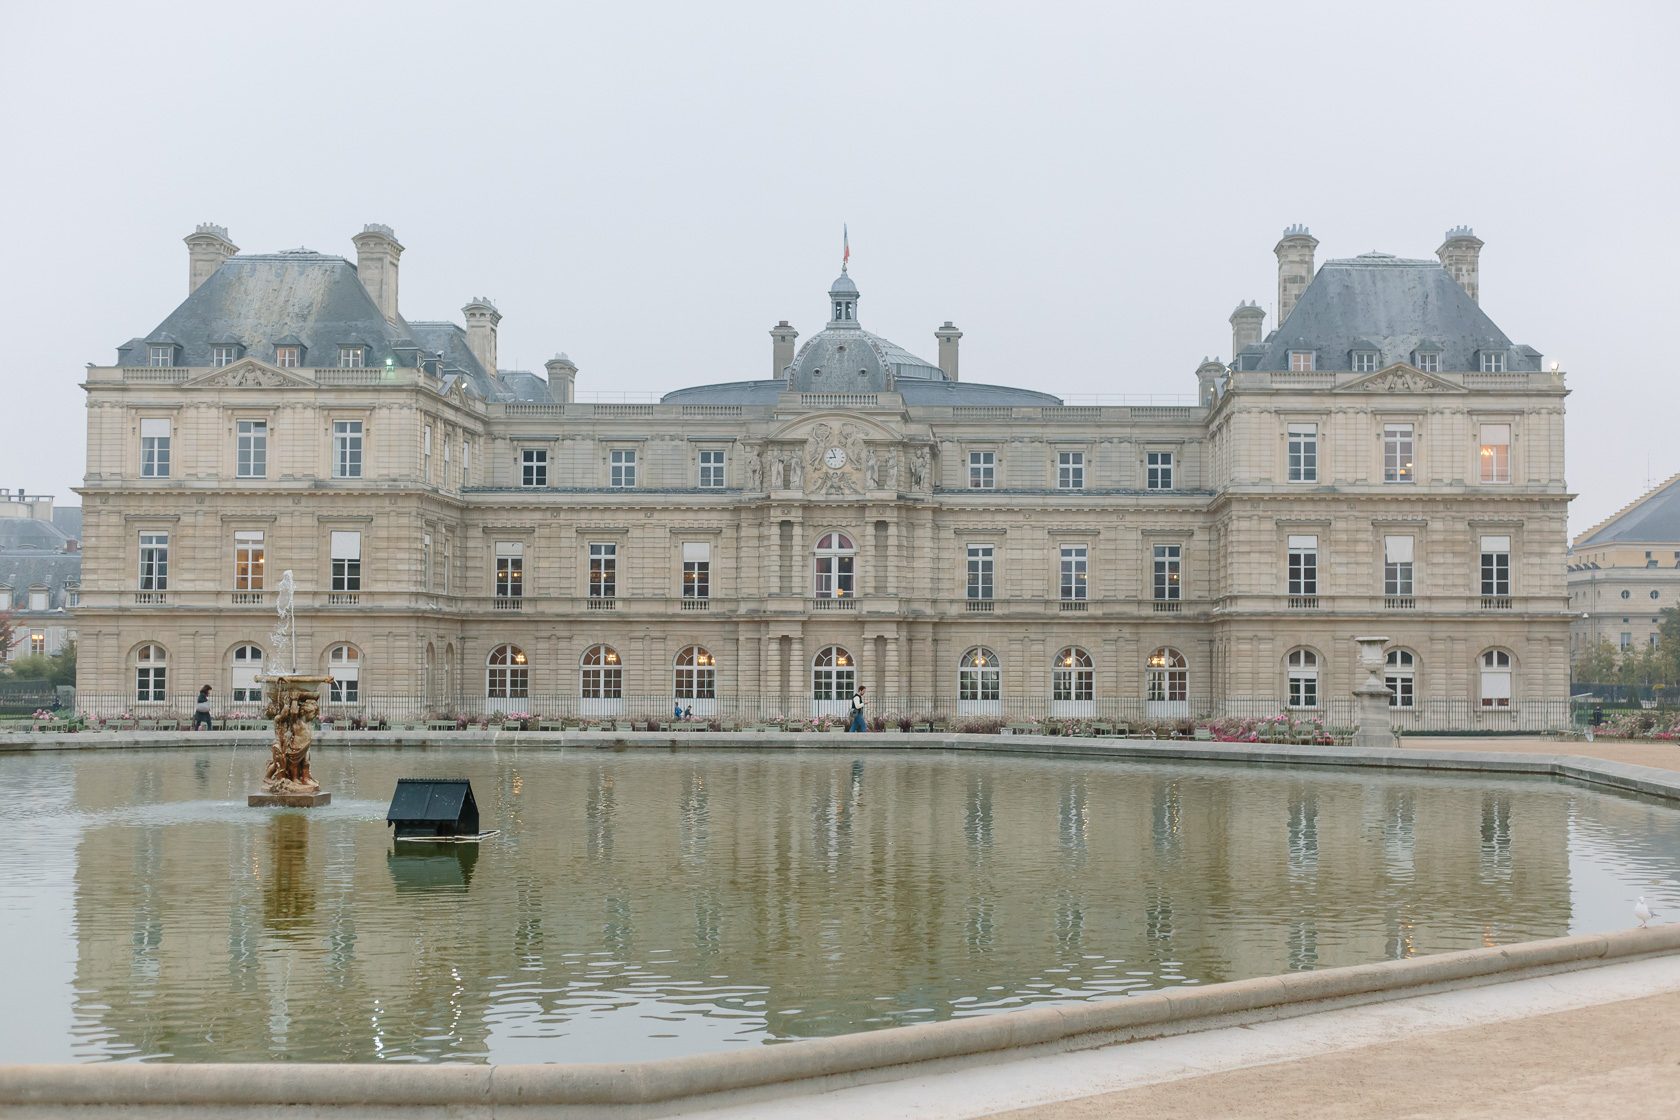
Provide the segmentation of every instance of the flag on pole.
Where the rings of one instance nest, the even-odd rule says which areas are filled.
[[[843,222],[843,272],[845,271],[849,262],[849,233],[845,224]]]

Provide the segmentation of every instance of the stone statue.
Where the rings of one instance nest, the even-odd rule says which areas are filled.
[[[761,489],[762,475],[762,468],[760,454],[755,448],[747,451],[745,455],[746,487],[747,491],[757,491]]]
[[[912,488],[919,491],[926,489],[929,467],[929,456],[926,448],[919,447],[915,450],[912,465]]]
[[[294,611],[295,580],[291,569],[284,572],[278,586],[277,611],[279,618],[275,631],[270,635],[273,651],[266,664],[267,701],[264,714],[273,721],[274,731],[270,760],[262,782],[263,793],[248,796],[249,806],[294,806],[309,807],[328,804],[332,795],[323,791],[310,774],[309,751],[312,741],[311,724],[320,714],[319,686],[332,680],[331,676],[306,676],[297,674]]]
[[[785,466],[783,457],[779,451],[771,451],[771,490],[785,490]]]
[[[803,488],[804,470],[804,461],[802,455],[793,455],[791,459],[791,476],[788,483],[790,489],[799,490]]]
[[[880,460],[876,453],[873,449],[869,449],[866,454],[866,484],[868,489],[875,490],[880,488]]]
[[[899,457],[896,451],[887,452],[887,485],[890,490],[897,492],[900,487],[900,474]]]

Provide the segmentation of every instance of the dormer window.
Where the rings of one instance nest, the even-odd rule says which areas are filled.
[[[231,345],[218,345],[211,348],[212,365],[216,367],[224,367],[232,364],[239,359],[239,347]]]
[[[301,362],[301,347],[291,346],[284,346],[276,348],[276,365],[283,368],[294,368],[299,366]]]
[[[1441,360],[1439,352],[1433,351],[1418,351],[1414,354],[1415,359],[1414,364],[1417,369],[1423,372],[1434,373],[1440,372]]]
[[[1501,351],[1480,351],[1480,371],[1486,373],[1504,373],[1506,369],[1505,353]]]
[[[149,346],[149,365],[153,367],[175,367],[175,347],[171,345]]]
[[[1358,373],[1373,372],[1377,369],[1378,355],[1372,351],[1352,351],[1352,371]]]
[[[339,347],[339,368],[363,368],[365,364],[365,352],[364,347],[357,345]]]
[[[1291,351],[1289,355],[1290,359],[1290,371],[1295,372],[1306,372],[1315,370],[1315,351]]]

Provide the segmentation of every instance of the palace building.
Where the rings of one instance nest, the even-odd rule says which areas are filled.
[[[1178,718],[1217,714],[1335,713],[1361,681],[1353,637],[1387,635],[1395,717],[1416,726],[1534,726],[1556,720],[1569,683],[1563,373],[1510,340],[1479,307],[1478,238],[1457,228],[1429,261],[1372,253],[1315,266],[1316,239],[1292,226],[1277,245],[1279,325],[1248,301],[1231,313],[1233,359],[1195,369],[1193,405],[1070,404],[1044,391],[961,380],[957,327],[935,329],[936,362],[868,331],[862,290],[843,269],[823,300],[827,321],[803,342],[787,320],[772,327],[769,376],[681,389],[652,404],[576,401],[578,367],[561,354],[539,374],[498,368],[496,306],[474,298],[460,322],[407,320],[398,303],[400,245],[390,228],[372,224],[354,238],[355,260],[306,250],[245,255],[214,225],[189,235],[189,296],[154,330],[119,347],[114,365],[89,367],[79,685],[83,706],[174,705],[208,682],[231,709],[256,702],[281,571],[295,573],[299,669],[333,675],[329,708],[355,714],[500,711],[560,715],[778,713],[801,716],[839,708],[855,683],[871,686],[877,712]]]

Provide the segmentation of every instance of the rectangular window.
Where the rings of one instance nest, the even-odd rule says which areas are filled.
[[[682,597],[690,599],[709,599],[709,576],[711,545],[707,542],[683,542],[682,547]]]
[[[610,486],[618,488],[632,488],[637,485],[636,474],[636,462],[637,452],[633,449],[621,449],[610,451]]]
[[[140,656],[147,659],[140,662],[136,670],[137,688],[136,701],[141,702],[161,702],[166,700],[166,665],[150,661],[154,650],[158,656],[158,661],[162,659],[162,647],[148,645],[141,648]]]
[[[45,645],[45,634],[41,632],[32,632],[30,635],[30,652],[34,655],[40,655],[45,654],[46,650]]]
[[[364,364],[364,349],[359,346],[339,347],[339,367],[344,368],[362,368]]]
[[[463,441],[461,445],[460,463],[461,475],[461,486],[465,489],[469,484],[469,454],[470,446],[467,441]]]
[[[1409,424],[1387,424],[1384,428],[1383,440],[1384,446],[1384,483],[1410,483],[1414,481],[1414,447],[1413,426]]]
[[[1352,366],[1353,372],[1374,372],[1377,367],[1377,354],[1366,351],[1352,353]]]
[[[1480,428],[1480,480],[1484,483],[1508,483],[1510,479],[1510,450],[1511,428],[1510,424],[1482,424]]]
[[[423,460],[423,479],[429,483],[431,479],[432,429],[431,425],[423,425],[423,444],[422,448]]]
[[[723,488],[725,484],[724,450],[701,450],[699,454],[699,487],[704,488]]]
[[[499,598],[520,598],[523,593],[522,575],[523,553],[523,544],[519,542],[497,541],[495,548],[495,596]]]
[[[264,531],[256,530],[234,532],[235,564],[235,591],[260,591],[264,589],[265,541]]]
[[[167,590],[168,570],[168,533],[141,533],[139,539],[139,591],[159,592]]]
[[[331,592],[359,592],[361,588],[361,548],[362,534],[358,531],[331,531],[330,538],[332,571],[331,576]]]
[[[547,487],[547,451],[540,449],[525,449],[521,451],[522,465],[522,485],[526,487]]]
[[[1416,355],[1417,367],[1420,371],[1434,373],[1440,371],[1440,354],[1433,352],[1421,352]]]
[[[165,418],[141,419],[141,477],[168,477],[170,473],[171,420]]]
[[[1481,371],[1485,373],[1490,372],[1505,372],[1505,354],[1501,352],[1491,352],[1483,351],[1481,355]]]
[[[967,548],[967,599],[972,600],[991,600],[994,596],[994,546],[987,544],[969,544]]]
[[[594,598],[616,598],[616,543],[590,543],[589,548],[589,597]]]
[[[149,347],[149,365],[155,367],[173,367],[175,363],[174,357],[175,347],[171,346],[155,346]]]
[[[335,421],[333,425],[334,437],[334,476],[341,478],[362,478],[363,458],[363,421]]]
[[[1413,536],[1384,536],[1384,595],[1392,597],[1408,597],[1413,595],[1413,560],[1414,540]]]
[[[1146,462],[1146,488],[1152,490],[1173,490],[1173,452],[1148,452]]]
[[[969,453],[969,489],[990,489],[995,487],[995,452],[987,451],[978,451]]]
[[[1629,650],[1632,646],[1632,636],[1631,632],[1621,632],[1620,637],[1619,648],[1624,651]]]
[[[1510,595],[1510,560],[1511,540],[1510,536],[1483,536],[1480,541],[1481,595],[1485,597],[1505,597]]]
[[[266,458],[267,426],[265,420],[239,420],[236,425],[237,437],[237,476],[241,478],[266,478]]]
[[[1059,452],[1058,457],[1058,471],[1057,484],[1059,489],[1084,489],[1084,454],[1080,452]]]
[[[49,609],[49,592],[44,590],[31,590],[28,594],[28,610],[33,611],[45,611]]]
[[[1288,596],[1316,596],[1318,592],[1317,584],[1318,564],[1317,535],[1290,535],[1287,542]]]
[[[431,534],[423,534],[422,547],[422,589],[430,593],[433,589],[432,540]]]
[[[276,365],[283,368],[294,368],[300,365],[301,352],[299,347],[279,347],[276,351]]]
[[[1153,549],[1153,598],[1158,601],[1175,601],[1181,598],[1181,546],[1174,544],[1156,544]]]
[[[1301,372],[1312,371],[1315,365],[1314,360],[1314,352],[1295,351],[1290,353],[1290,368],[1292,372]]]
[[[1288,674],[1288,708],[1317,708],[1317,689],[1318,679],[1316,669],[1302,669],[1291,667]]]
[[[1085,600],[1088,596],[1088,546],[1062,546],[1060,550],[1060,599],[1065,600]]]
[[[1317,482],[1317,425],[1313,423],[1288,425],[1287,433],[1288,482]]]
[[[212,350],[212,365],[216,367],[223,367],[233,364],[238,358],[238,346],[214,346]]]

